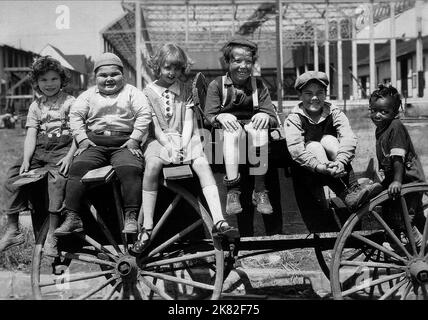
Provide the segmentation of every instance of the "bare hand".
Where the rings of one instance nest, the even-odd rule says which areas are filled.
[[[345,167],[343,163],[339,161],[332,161],[334,162],[330,162],[327,164],[327,168],[332,170],[331,172],[333,177],[338,178],[342,177],[346,175]]]
[[[90,140],[88,139],[84,139],[79,143],[79,147],[78,148],[74,154],[75,158],[77,156],[87,149],[91,146],[96,146],[96,144]]]
[[[139,158],[143,158],[143,153],[140,147],[140,142],[139,142],[136,140],[131,138],[125,142],[120,148],[128,148],[128,149],[133,155],[138,157]]]
[[[68,171],[72,161],[72,157],[69,157],[67,154],[66,156],[59,160],[56,164],[58,166],[60,166],[59,171],[59,173],[65,176],[67,175]]]
[[[168,152],[169,161],[175,164],[180,163],[181,159],[182,159],[184,154],[183,155],[182,149],[175,147],[170,143],[168,143],[165,147]]]
[[[25,159],[21,165],[19,172],[20,176],[21,175],[24,173],[28,172],[30,168],[30,163],[27,161]]]
[[[237,120],[236,116],[233,115],[229,113],[222,113],[218,115],[217,115],[216,119],[222,126],[225,130],[232,133],[232,132],[237,131],[240,127],[241,126],[239,122]]]
[[[251,118],[251,120],[253,124],[253,128],[257,130],[260,129],[267,129],[269,124],[270,117],[268,114],[261,112],[257,113]]]
[[[394,199],[401,194],[402,183],[398,181],[394,181],[389,185],[388,190],[388,194]]]

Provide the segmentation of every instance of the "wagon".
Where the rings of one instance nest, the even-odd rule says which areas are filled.
[[[242,256],[240,252],[256,254],[296,248],[314,248],[321,269],[330,280],[333,298],[338,299],[348,298],[361,299],[427,299],[428,265],[425,245],[428,232],[426,220],[420,222],[423,238],[422,247],[417,247],[410,231],[410,220],[404,195],[427,193],[428,184],[420,183],[404,185],[399,199],[394,200],[394,205],[402,213],[392,219],[382,212],[382,203],[391,202],[386,192],[381,193],[352,215],[334,195],[326,197],[321,189],[319,198],[308,198],[288,174],[288,168],[271,165],[268,174],[269,188],[274,212],[272,216],[263,216],[264,230],[260,231],[261,219],[250,202],[251,176],[243,170],[243,184],[249,190],[243,191],[243,213],[229,218],[229,222],[238,226],[241,234],[240,240],[233,242],[212,235],[213,222],[201,193],[197,178],[163,179],[155,214],[155,225],[150,246],[142,254],[134,255],[128,249],[135,239],[120,232],[123,226],[123,217],[118,182],[111,167],[98,175],[96,171],[90,179],[82,179],[88,186],[88,208],[82,215],[85,232],[60,238],[59,246],[60,257],[52,257],[44,254],[43,247],[49,224],[46,206],[46,179],[41,179],[28,185],[32,190],[32,221],[36,240],[32,259],[31,282],[33,294],[35,299],[218,299],[222,297],[223,282]],[[301,214],[285,211],[284,207],[296,198]],[[219,182],[220,197],[225,198],[225,190]],[[214,171],[217,180],[221,181],[223,173]],[[365,174],[373,174],[372,161]],[[294,199],[285,198],[294,191]],[[396,225],[402,226],[397,233]]]
[[[267,174],[267,186],[274,211],[272,215],[258,215],[251,202],[252,177],[246,164],[241,165],[243,213],[226,218],[240,230],[241,238],[233,242],[212,234],[213,222],[202,194],[198,179],[181,174],[183,166],[172,166],[162,179],[154,218],[155,224],[150,245],[140,254],[136,255],[128,251],[136,236],[123,234],[123,215],[118,181],[111,167],[93,171],[81,181],[87,185],[87,209],[81,214],[85,232],[62,237],[59,242],[60,257],[45,256],[43,248],[49,225],[47,207],[46,179],[33,180],[27,187],[31,190],[32,220],[36,240],[32,259],[31,282],[34,299],[143,299],[147,300],[222,299],[224,281],[246,252],[245,256],[296,248],[314,248],[321,269],[330,280],[332,294],[335,299],[427,299],[428,259],[426,244],[428,237],[428,220],[423,216],[416,222],[423,234],[422,244],[418,246],[412,234],[409,213],[405,197],[420,195],[425,198],[428,191],[428,183],[404,184],[400,197],[392,200],[385,191],[369,201],[356,212],[350,213],[339,198],[323,189],[313,190],[310,195],[299,183],[298,177],[294,177],[284,140],[273,137],[269,145],[269,168]],[[364,172],[359,174],[360,181],[366,183],[377,178],[373,158]],[[226,190],[221,182],[224,174],[222,166],[212,165],[221,197],[224,201]],[[299,209],[290,210],[291,205]],[[214,138],[212,146],[217,143]]]

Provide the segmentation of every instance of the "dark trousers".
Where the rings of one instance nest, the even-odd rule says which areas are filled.
[[[124,211],[135,210],[139,210],[142,200],[142,186],[143,164],[143,159],[136,157],[126,148],[120,148],[121,145],[128,140],[128,137],[112,137],[104,136],[96,137],[90,136],[90,139],[98,146],[91,146],[75,158],[70,169],[66,190],[65,208],[77,212],[81,212],[83,199],[86,191],[86,187],[80,180],[88,171],[111,164],[113,166],[121,185],[121,192],[123,203]]]
[[[63,206],[66,178],[59,173],[56,163],[64,157],[68,153],[72,140],[70,136],[66,135],[48,137],[47,135],[39,134],[37,138],[36,147],[30,162],[30,170],[37,169],[42,169],[48,173],[48,193],[49,201],[48,210],[51,212],[59,212]],[[20,158],[8,171],[6,181],[4,185],[3,192],[5,203],[4,210],[6,214],[16,214],[28,208],[28,190],[27,186],[16,186],[13,183],[20,178],[19,171],[22,164],[23,158]]]

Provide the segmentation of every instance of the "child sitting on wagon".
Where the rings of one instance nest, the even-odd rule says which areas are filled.
[[[70,80],[70,75],[57,60],[49,56],[45,56],[37,59],[31,67],[30,78],[34,88],[39,96],[32,103],[29,108],[26,124],[27,131],[25,140],[23,157],[13,166],[9,169],[4,187],[4,194],[6,202],[5,209],[8,218],[6,232],[0,241],[0,252],[23,243],[25,239],[19,228],[19,213],[27,209],[28,201],[28,189],[22,186],[13,184],[21,175],[27,173],[31,170],[44,168],[48,175],[48,189],[50,221],[49,229],[44,248],[45,254],[57,255],[57,239],[52,233],[59,223],[59,214],[63,207],[66,178],[76,148],[69,129],[69,114],[70,108],[75,98],[62,90]]]
[[[285,121],[285,134],[288,148],[291,156],[296,164],[293,169],[293,182],[303,186],[302,189],[313,197],[317,197],[316,190],[320,189],[325,185],[329,186],[351,211],[355,210],[372,197],[383,190],[379,183],[368,184],[363,186],[358,183],[351,165],[351,161],[354,157],[357,143],[357,139],[350,126],[348,118],[338,107],[326,101],[326,94],[329,83],[328,76],[323,72],[309,71],[296,78],[295,87],[299,94],[301,102],[293,108]]]
[[[65,206],[65,220],[61,226],[54,231],[56,235],[60,236],[83,231],[83,224],[80,216],[86,189],[85,185],[81,182],[81,178],[90,170],[102,167],[111,164],[120,182],[124,213],[124,229],[120,232],[127,233],[137,233],[137,217],[141,202],[141,185],[143,170],[143,155],[140,146],[151,122],[151,112],[146,98],[141,91],[124,81],[123,64],[119,57],[112,53],[107,52],[102,54],[96,59],[94,67],[96,86],[90,88],[78,96],[70,111],[70,124],[72,132],[78,144],[75,158],[71,167],[66,189]]]
[[[190,61],[183,49],[175,44],[170,43],[162,46],[152,58],[149,63],[158,79],[147,85],[143,91],[147,98],[152,111],[153,122],[147,139],[144,146],[145,169],[143,181],[143,199],[142,208],[144,220],[141,231],[132,249],[136,253],[140,253],[148,246],[153,228],[153,219],[158,191],[159,175],[164,165],[186,162],[190,162],[200,181],[201,187],[214,221],[214,226],[212,232],[231,238],[240,237],[237,229],[232,227],[224,220],[217,186],[206,156],[203,150],[200,138],[195,123],[191,89],[182,81],[190,67]]]
[[[406,128],[399,118],[399,109],[401,105],[401,97],[395,87],[379,84],[378,89],[371,94],[369,101],[369,105],[370,117],[376,127],[376,153],[380,169],[385,174],[381,185],[387,190],[391,198],[399,196],[401,192],[402,184],[414,182],[425,182],[425,175],[419,158],[415,151],[411,138]],[[405,195],[408,210],[411,219],[412,233],[417,246],[421,246],[422,242],[422,236],[415,224],[417,219],[423,218],[422,194],[420,193]],[[392,203],[389,207],[394,211],[394,206]]]
[[[250,138],[251,143],[249,148],[249,152],[257,152],[257,148],[267,154],[268,129],[279,125],[268,89],[261,80],[252,76],[253,67],[257,57],[257,44],[243,38],[236,38],[227,42],[223,49],[224,59],[228,66],[228,72],[223,76],[218,77],[211,82],[208,87],[205,108],[205,114],[214,127],[220,125],[223,132],[223,151],[226,174],[223,181],[227,188],[226,214],[237,214],[242,212],[240,197],[241,192],[239,166],[239,141],[242,135],[247,134]],[[265,176],[267,169],[267,161],[265,161],[263,170],[254,170],[254,189],[252,195],[252,201],[259,213],[266,214],[272,214],[273,210],[269,198],[265,182]]]

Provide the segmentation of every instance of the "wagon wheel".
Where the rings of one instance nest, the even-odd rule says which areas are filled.
[[[90,210],[108,242],[104,244],[83,233],[78,235],[84,245],[70,250],[61,250],[60,258],[46,256],[43,252],[43,246],[48,230],[48,220],[37,238],[33,254],[31,281],[34,299],[148,299],[219,299],[222,290],[224,257],[220,239],[211,237],[213,222],[208,212],[196,198],[183,188],[173,183],[164,184],[173,197],[173,201],[167,205],[152,234],[153,243],[138,257],[131,255],[126,245],[116,242],[115,238],[95,210]],[[175,222],[171,218],[175,208],[183,203],[194,211],[195,221],[161,243],[156,242],[156,238]],[[52,263],[58,274],[52,272]],[[123,226],[123,220],[118,224]]]
[[[353,298],[358,299],[398,299],[402,300],[413,299],[428,299],[428,254],[426,248],[426,244],[428,237],[428,219],[422,217],[421,232],[423,228],[421,245],[417,246],[412,232],[408,207],[405,197],[422,197],[423,193],[428,192],[428,184],[422,183],[404,184],[400,197],[396,201],[394,212],[398,209],[402,213],[397,216],[382,209],[390,200],[386,191],[380,194],[367,205],[349,218],[339,234],[334,247],[333,261],[331,267],[331,285],[333,297],[337,299]]]

